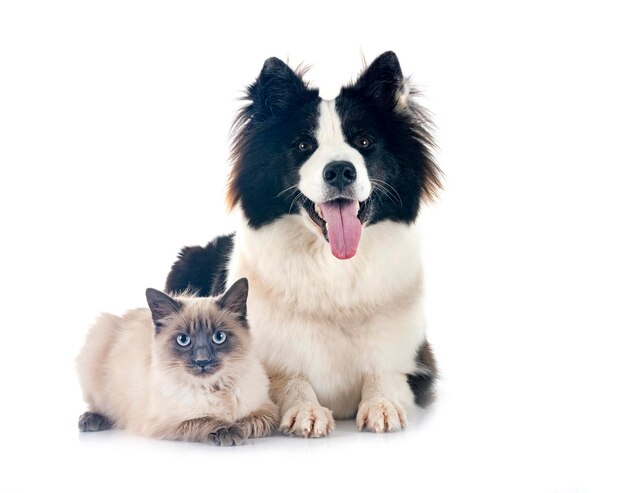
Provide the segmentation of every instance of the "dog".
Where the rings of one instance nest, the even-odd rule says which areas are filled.
[[[303,71],[293,70],[277,57],[266,60],[258,78],[247,88],[246,101],[233,126],[232,165],[227,190],[228,207],[241,211],[240,225],[235,234],[218,237],[205,246],[184,247],[167,278],[166,289],[174,293],[192,290],[203,296],[217,296],[241,276],[250,279],[248,314],[256,349],[271,378],[271,395],[280,408],[282,433],[305,437],[323,437],[334,429],[334,419],[356,418],[358,429],[379,432],[398,431],[406,426],[408,408],[414,403],[423,408],[433,400],[437,369],[431,348],[426,338],[423,310],[423,283],[418,230],[416,225],[420,204],[435,197],[441,185],[441,173],[432,156],[433,141],[427,112],[415,102],[415,94],[394,52],[386,52],[374,60],[353,83],[343,87],[335,100],[325,100],[303,80]]]

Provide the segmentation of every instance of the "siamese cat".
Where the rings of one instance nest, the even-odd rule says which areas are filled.
[[[186,295],[172,297],[154,289],[147,289],[146,294],[149,309],[133,309],[121,317],[103,313],[91,329],[77,361],[79,379],[90,410],[79,417],[79,430],[95,431],[118,428],[151,437],[226,445],[240,444],[246,439],[270,435],[277,426],[278,411],[268,394],[269,382],[264,368],[252,353],[251,338],[246,318],[248,283],[244,277],[218,298],[203,298]]]

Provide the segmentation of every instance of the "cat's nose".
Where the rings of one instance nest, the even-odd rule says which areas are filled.
[[[207,359],[203,359],[201,360],[194,360],[194,363],[202,369],[206,368],[209,364],[210,362],[211,361]]]

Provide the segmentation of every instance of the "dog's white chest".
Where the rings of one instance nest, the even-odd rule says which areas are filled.
[[[424,324],[421,309],[421,271],[417,239],[411,227],[394,223],[381,223],[365,230],[357,257],[349,261],[336,260],[330,253],[328,246],[299,225],[302,219],[296,216],[284,218],[269,226],[256,231],[246,229],[238,234],[229,269],[229,284],[243,275],[249,278],[248,314],[257,353],[270,372],[305,376],[313,386],[322,405],[332,409],[336,417],[354,416],[360,399],[363,375],[370,373],[393,372],[410,373],[414,368],[415,353],[424,336]]]

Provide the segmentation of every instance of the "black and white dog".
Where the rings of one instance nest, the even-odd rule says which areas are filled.
[[[432,400],[436,367],[425,333],[419,239],[415,224],[421,201],[434,196],[440,184],[439,171],[431,156],[432,141],[425,112],[412,100],[413,94],[394,53],[388,51],[377,58],[354,83],[342,88],[336,100],[324,100],[279,58],[267,59],[257,80],[247,90],[247,103],[236,120],[232,153],[233,163],[228,190],[229,207],[241,209],[241,226],[235,234],[217,238],[204,247],[184,247],[167,280],[167,290],[175,292],[191,289],[202,295],[217,295],[238,278],[247,277],[250,283],[248,314],[256,347],[272,379],[272,395],[282,410],[281,431],[305,437],[326,436],[334,427],[334,418],[356,417],[357,427],[378,432],[399,430],[406,425],[406,408],[414,403],[423,407]]]

